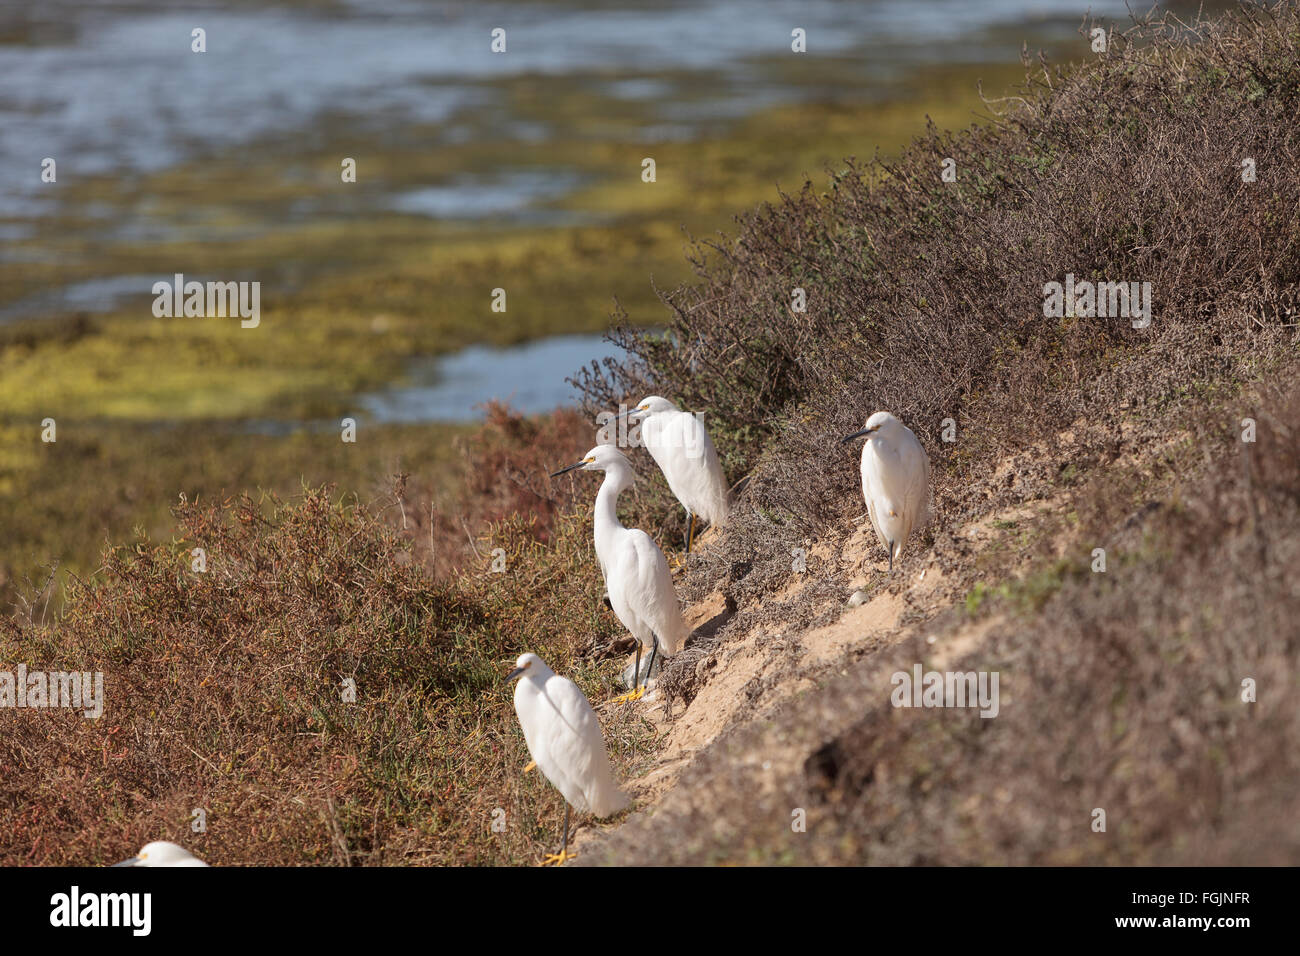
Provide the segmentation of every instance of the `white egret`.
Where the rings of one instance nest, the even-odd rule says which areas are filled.
[[[647,396],[628,415],[628,421],[639,421],[641,440],[662,471],[672,492],[688,513],[688,525],[686,554],[690,553],[697,516],[713,526],[720,526],[726,521],[728,510],[728,486],[713,442],[697,416],[680,410],[670,401],[658,396]]]
[[[177,844],[165,841],[155,841],[147,844],[134,856],[112,865],[116,867],[122,866],[139,867],[205,867],[209,865]]]
[[[594,541],[605,582],[609,601],[614,613],[638,642],[632,692],[621,699],[636,700],[645,693],[644,685],[639,686],[642,647],[650,649],[650,666],[646,676],[652,673],[656,654],[661,650],[667,657],[681,650],[689,634],[674,588],[671,574],[664,554],[650,536],[642,530],[624,528],[617,518],[617,499],[622,490],[632,487],[635,479],[633,469],[623,454],[613,445],[599,445],[592,449],[579,461],[551,475],[552,479],[576,469],[605,471],[605,476],[596,498],[594,513]]]
[[[896,558],[901,557],[903,548],[911,532],[923,528],[930,518],[930,463],[925,451],[913,432],[889,412],[878,411],[868,418],[863,429],[842,439],[842,444],[867,435],[861,458],[861,474],[864,497],[872,525],[888,553],[890,572]]]
[[[570,807],[605,818],[624,809],[630,799],[615,783],[597,717],[586,697],[572,681],[558,675],[535,654],[525,653],[517,659],[515,668],[505,680],[520,679],[514,693],[514,705],[530,755],[543,774],[562,794],[566,800],[563,839],[560,853],[547,856],[542,862],[561,864],[571,857],[567,852]]]

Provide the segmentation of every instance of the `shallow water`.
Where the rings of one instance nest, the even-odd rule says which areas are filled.
[[[509,217],[532,224],[562,224],[574,221],[574,215],[565,211],[530,208],[534,203],[561,196],[578,185],[582,178],[565,170],[508,170],[489,175],[469,173],[459,175],[446,185],[428,186],[392,196],[389,206],[395,211],[439,219],[481,219]]]
[[[699,138],[725,123],[782,102],[897,99],[919,66],[1016,60],[1021,45],[1066,41],[1081,56],[1087,45],[1075,33],[1083,12],[1124,18],[1124,0],[644,0],[604,5],[571,0],[343,0],[333,3],[220,0],[42,0],[0,6],[0,263],[25,282],[32,262],[33,284],[0,290],[0,323],[81,311],[102,313],[135,298],[147,304],[154,276],[140,274],[154,252],[176,243],[209,247],[282,231],[288,226],[401,215],[480,228],[487,225],[558,226],[601,221],[602,210],[556,205],[588,183],[583,171],[550,164],[540,149],[553,143],[601,143],[601,135],[650,142]],[[386,421],[457,420],[473,416],[472,405],[497,396],[533,412],[569,399],[563,376],[612,348],[597,337],[568,336],[510,350],[475,349],[411,368],[412,383],[362,399],[370,413]],[[377,151],[442,156],[450,145],[481,144],[487,150],[414,182],[367,171],[355,189],[320,189],[311,160],[340,154],[359,138]],[[283,191],[269,194],[229,174],[208,189],[212,171],[238,169],[273,155]],[[617,101],[597,118],[565,100],[592,90]],[[144,175],[174,173],[170,195],[130,194]],[[74,205],[64,198],[97,174],[110,177],[112,186]],[[289,257],[275,263],[305,282],[324,265]],[[807,30],[809,57],[790,56],[790,33],[797,26]],[[48,156],[58,160],[59,184],[41,183],[41,161]],[[489,52],[490,31],[507,29],[507,53]],[[206,29],[207,53],[190,52],[190,31]],[[111,265],[118,250],[129,250],[130,267]]]
[[[361,396],[357,401],[367,418],[380,423],[457,422],[482,417],[481,405],[495,398],[526,414],[542,413],[575,401],[575,390],[565,381],[580,368],[608,357],[623,358],[626,353],[599,335],[568,335],[553,337],[506,348],[474,346],[448,356],[414,362],[408,371],[407,381],[384,391]]]
[[[272,140],[319,146],[325,118],[383,138],[431,124],[450,135],[508,142],[568,135],[564,128],[522,130],[496,83],[510,77],[592,77],[608,94],[661,109],[659,121],[684,124],[687,136],[720,117],[739,116],[774,101],[825,95],[824,82],[772,75],[764,60],[788,53],[792,27],[803,27],[818,57],[843,59],[842,92],[856,94],[902,64],[942,63],[1016,52],[1019,40],[996,41],[987,33],[1000,25],[1029,22],[1036,34],[1072,29],[1087,4],[1097,13],[1123,13],[1122,2],[1064,0],[908,0],[773,2],[622,3],[608,8],[569,2],[460,3],[447,0],[366,0],[336,5],[208,3],[186,11],[183,4],[118,0],[45,0],[0,11],[0,174],[0,219],[32,216],[32,200],[51,190],[38,179],[42,157],[56,157],[63,177],[130,176]],[[452,121],[466,109],[488,114],[491,121],[472,131]],[[507,53],[489,52],[490,30],[507,28]],[[207,53],[190,52],[190,31],[197,26],[207,31]],[[437,211],[455,217],[461,203]],[[540,180],[534,198],[551,187]]]

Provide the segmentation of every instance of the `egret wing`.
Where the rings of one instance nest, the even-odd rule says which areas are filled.
[[[919,478],[909,490],[907,505],[910,512],[916,515],[912,530],[920,531],[926,527],[931,517],[932,505],[931,465],[927,453],[917,440],[914,448],[921,461],[918,471]]]
[[[557,726],[553,739],[555,757],[583,797],[581,802],[573,799],[567,791],[562,791],[575,807],[593,812],[600,816],[607,816],[626,805],[626,797],[618,789],[614,781],[598,719],[588,700],[571,680],[555,674],[546,681],[544,695],[561,720],[562,726]]]
[[[628,600],[641,620],[659,639],[661,653],[669,655],[677,653],[685,643],[688,633],[665,556],[648,534],[638,529],[629,531],[630,546],[628,550],[630,566]]]
[[[577,778],[569,766],[568,757],[574,732],[552,699],[532,681],[523,678],[517,686],[514,698],[515,707],[530,755],[546,778],[576,807],[582,807],[586,800]]]
[[[644,424],[642,434],[647,448],[663,473],[672,492],[688,511],[715,525],[725,520],[727,508],[727,489],[716,450],[707,431],[697,417],[689,413],[681,411],[650,416]]]

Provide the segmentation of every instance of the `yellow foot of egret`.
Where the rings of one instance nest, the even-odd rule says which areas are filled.
[[[645,694],[646,690],[645,684],[628,693],[615,698],[613,702],[628,702],[638,700]]]
[[[544,857],[540,865],[545,866],[551,865],[558,866],[562,865],[567,861],[576,858],[577,854],[564,851],[558,854],[549,854]]]
[[[523,768],[523,773],[527,774],[536,768],[537,764],[535,760],[530,762]]]

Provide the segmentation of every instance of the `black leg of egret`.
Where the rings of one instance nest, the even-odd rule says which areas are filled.
[[[889,572],[892,573],[893,560],[894,554],[894,546],[892,541],[887,543],[887,548],[889,556]]]
[[[653,672],[653,667],[658,647],[657,635],[653,636],[652,651],[650,657],[649,666],[647,670],[646,681],[648,687],[648,682]]]
[[[638,639],[636,647],[635,665],[634,670],[633,681],[630,689],[634,692],[640,683],[640,663],[642,651],[642,645]]]
[[[570,818],[570,807],[566,799],[565,806],[564,831],[562,840],[561,862],[567,857],[567,846],[569,834]]]
[[[693,514],[689,514],[688,531],[686,550],[686,556],[690,554],[693,541],[693,535],[695,524],[695,517]]]

